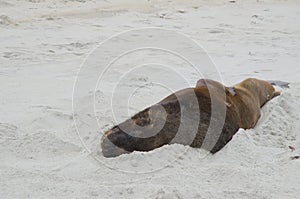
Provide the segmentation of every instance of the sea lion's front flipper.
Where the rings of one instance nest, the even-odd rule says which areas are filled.
[[[290,83],[282,81],[281,81],[272,80],[268,81],[271,85],[276,86],[278,86],[282,88],[289,88],[289,85]]]

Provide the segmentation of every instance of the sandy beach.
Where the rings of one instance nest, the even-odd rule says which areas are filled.
[[[196,198],[297,198],[300,194],[300,160],[290,158],[300,154],[300,10],[300,2],[296,0],[268,0],[222,1],[190,0],[186,1],[138,0],[119,1],[107,0],[92,1],[86,0],[0,0],[0,114],[0,198]],[[141,50],[122,55],[100,78],[99,69],[114,58],[113,53],[118,52],[130,45],[147,43],[137,30],[151,28],[171,31],[185,36],[185,41],[196,41],[215,72],[203,72],[213,79],[219,79],[226,85],[233,85],[249,77],[290,82],[290,89],[275,88],[282,91],[281,95],[267,103],[262,109],[262,115],[255,128],[250,130],[240,129],[230,142],[215,155],[208,154],[203,150],[175,144],[162,147],[150,152],[135,152],[114,158],[104,158],[101,153],[100,138],[106,130],[140,110],[158,101],[171,92],[194,84],[201,76],[191,69],[181,58],[162,51]],[[171,45],[197,57],[197,53],[180,41],[173,38]],[[170,35],[166,34],[156,40],[158,45],[167,41]],[[131,39],[117,37],[127,32],[131,33]],[[87,84],[78,84],[80,79]],[[293,151],[288,146],[292,146],[297,150]],[[104,48],[107,43],[112,48]],[[95,87],[87,87],[88,83]]]

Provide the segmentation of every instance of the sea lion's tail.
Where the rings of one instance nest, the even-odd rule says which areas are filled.
[[[278,86],[282,88],[289,88],[289,84],[291,83],[287,82],[274,80],[268,80],[270,81],[266,81],[268,82],[272,85],[274,86]]]

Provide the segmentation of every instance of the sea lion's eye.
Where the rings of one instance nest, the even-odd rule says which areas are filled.
[[[147,117],[141,117],[143,118],[139,118],[135,120],[135,122],[137,125],[142,127],[146,125],[149,125],[151,121],[149,117],[145,118]]]

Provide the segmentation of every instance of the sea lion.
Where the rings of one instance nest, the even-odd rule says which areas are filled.
[[[114,157],[125,153],[129,153],[135,151],[149,151],[167,144],[176,143],[188,145],[198,148],[203,148],[213,153],[215,153],[224,147],[232,138],[239,128],[249,129],[254,127],[260,116],[260,108],[267,102],[280,94],[269,82],[253,78],[249,78],[232,87],[227,87],[220,83],[213,80],[205,79],[200,79],[195,88],[187,88],[176,92],[170,95],[158,103],[138,113],[131,118],[107,131],[102,137],[101,142],[102,152],[105,157]],[[210,139],[204,144],[209,127],[213,133]],[[220,133],[214,133],[218,131],[218,123],[214,122],[224,120],[220,129]],[[212,114],[213,107],[221,113]],[[196,129],[192,128],[196,123]],[[181,133],[177,136],[179,129]],[[221,114],[223,109],[225,114]],[[210,124],[216,124],[211,127]]]

